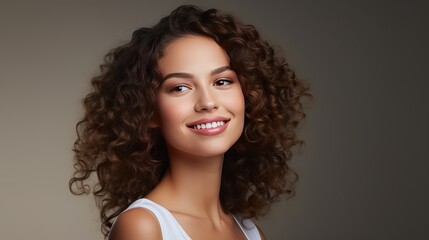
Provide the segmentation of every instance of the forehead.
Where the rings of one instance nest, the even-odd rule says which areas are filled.
[[[185,36],[172,41],[165,49],[163,56],[158,62],[159,69],[163,75],[176,71],[183,72],[192,72],[218,68],[224,66],[229,66],[229,57],[225,50],[218,45],[215,41],[210,38],[202,36]]]

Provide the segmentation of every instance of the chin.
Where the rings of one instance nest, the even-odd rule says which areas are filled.
[[[193,155],[204,157],[212,157],[221,156],[225,154],[230,148],[233,145],[221,146],[212,145],[208,146],[199,147],[197,151],[195,148],[191,151],[188,152],[191,153]]]
[[[183,145],[179,146],[169,146],[170,150],[170,152],[181,152],[180,155],[188,155],[196,157],[211,157],[222,156],[232,147],[235,142],[236,141],[232,142],[206,141],[202,142],[201,141],[192,145],[184,146]]]

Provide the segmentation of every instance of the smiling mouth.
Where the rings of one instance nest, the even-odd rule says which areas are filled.
[[[209,129],[218,127],[222,126],[230,120],[223,120],[221,121],[215,121],[206,123],[198,124],[192,126],[188,126],[191,128],[196,129]]]

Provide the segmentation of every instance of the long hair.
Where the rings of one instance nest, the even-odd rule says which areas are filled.
[[[245,99],[245,125],[242,135],[226,154],[223,166],[220,199],[224,211],[240,215],[246,219],[261,216],[267,212],[271,203],[279,198],[280,194],[293,195],[297,176],[289,167],[287,162],[292,156],[292,147],[303,143],[296,137],[296,127],[305,116],[301,102],[303,96],[310,96],[307,86],[297,78],[282,56],[276,54],[273,48],[263,40],[253,26],[243,24],[231,15],[219,13],[215,8],[204,11],[194,6],[185,5],[179,7],[152,28],[141,28],[135,31],[130,42],[112,50],[106,55],[104,64],[100,67],[101,73],[92,79],[93,90],[84,99],[85,116],[76,125],[78,137],[74,145],[75,159],[75,172],[69,183],[70,190],[75,194],[93,193],[101,210],[101,216],[103,233],[107,236],[113,220],[134,201],[146,195],[158,184],[168,167],[165,142],[157,129],[149,127],[149,123],[154,114],[158,90],[162,79],[156,64],[162,56],[167,45],[176,39],[189,35],[206,36],[217,42],[229,55],[231,66],[238,76]],[[98,182],[94,185],[89,185],[91,173],[96,173]]]

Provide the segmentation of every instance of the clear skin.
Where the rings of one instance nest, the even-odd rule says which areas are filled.
[[[229,68],[229,57],[225,51],[211,39],[200,36],[187,36],[174,40],[165,50],[164,55],[158,62],[159,69],[163,77],[163,81],[158,97],[158,114],[151,124],[154,127],[159,127],[167,143],[170,165],[165,175],[159,184],[145,197],[167,208],[192,239],[222,239],[229,240],[246,239],[230,214],[223,211],[219,198],[222,167],[224,154],[238,139],[242,133],[244,125],[244,98],[239,81],[234,71]],[[111,239],[131,240],[152,239],[162,239],[159,223],[153,214],[145,209],[140,208],[127,211],[119,217],[112,232]],[[219,122],[221,119],[226,124],[207,130],[197,130],[193,128],[194,123]]]

